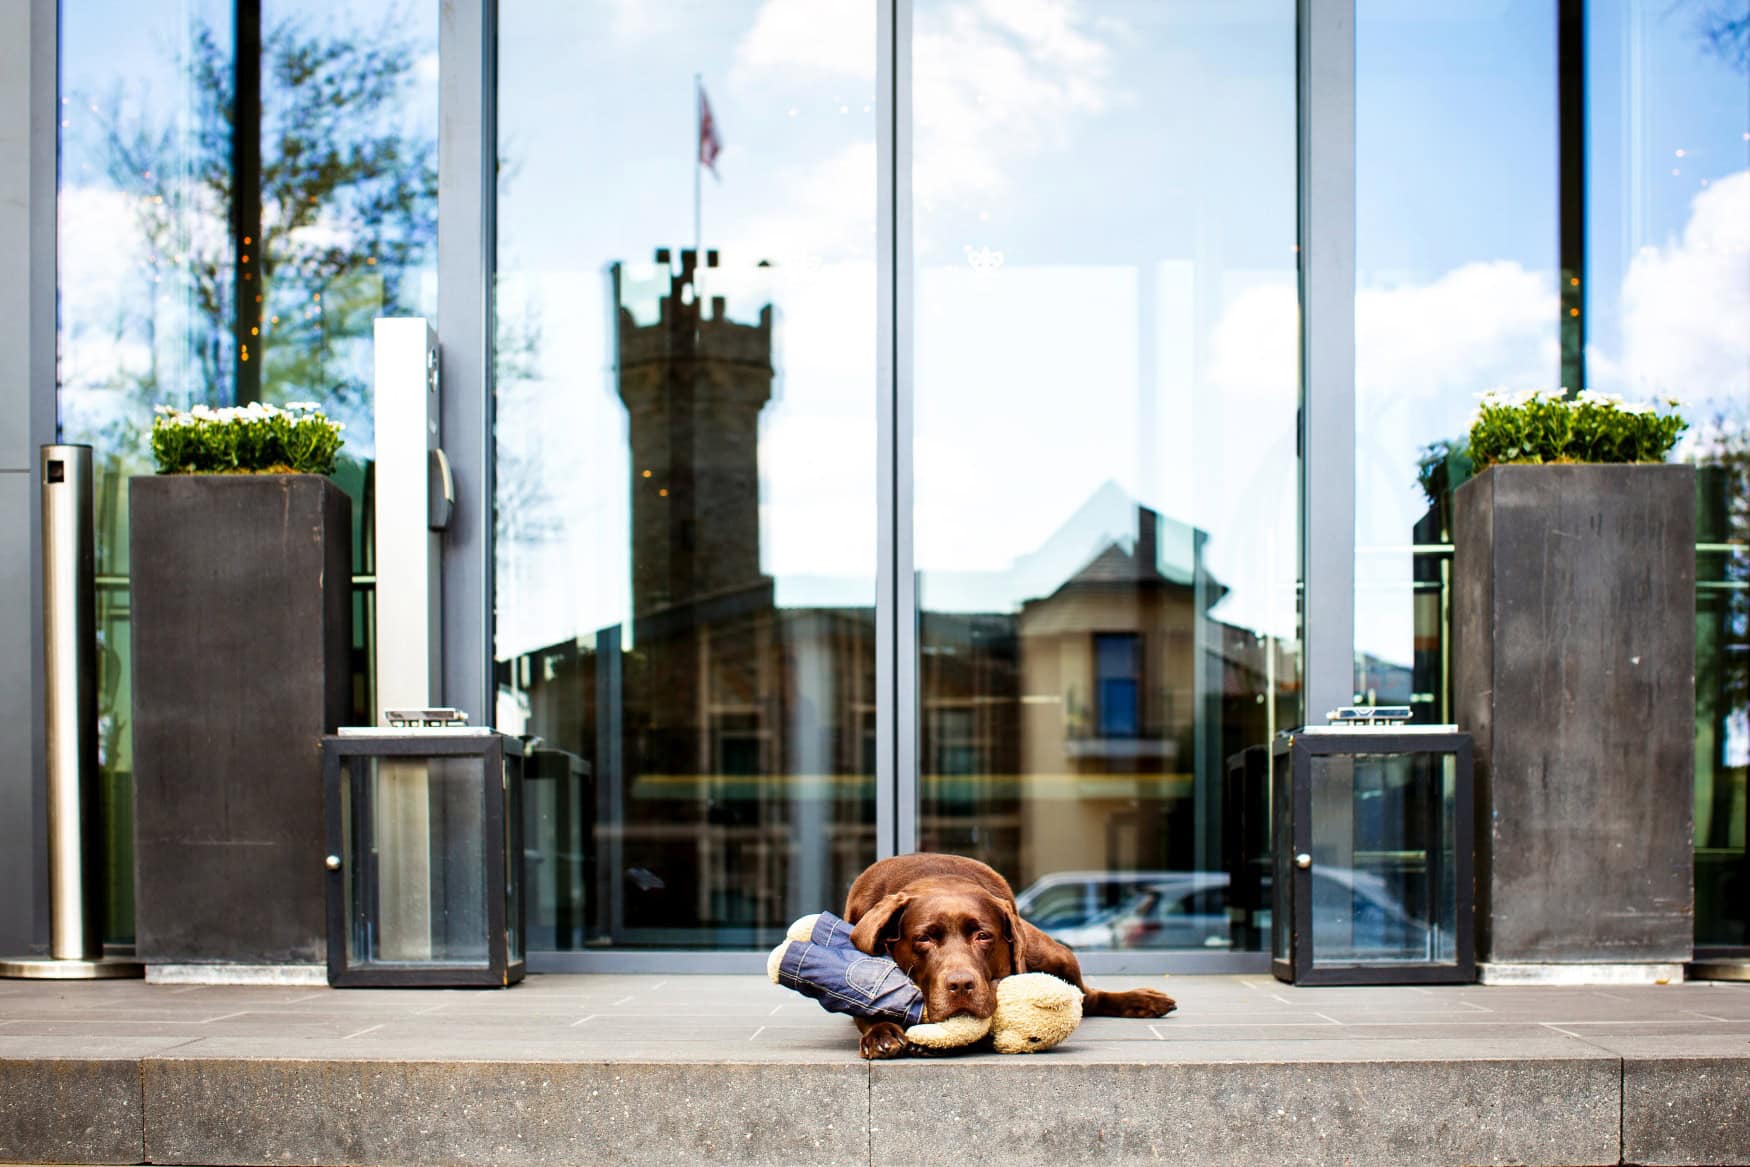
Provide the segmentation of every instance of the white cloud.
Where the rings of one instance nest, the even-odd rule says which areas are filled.
[[[1109,48],[1092,34],[1080,6],[1055,0],[977,0],[918,17],[913,40],[916,135],[913,177],[915,195],[926,206],[939,200],[969,202],[998,192],[1007,187],[1013,162],[1064,145],[1079,119],[1105,109],[1116,98],[1109,85]]]
[[[667,30],[673,23],[670,11],[673,6],[644,0],[606,0],[609,28],[615,39],[623,42],[649,39]],[[587,21],[588,9],[579,8],[576,14]]]
[[[875,142],[854,142],[814,164],[781,168],[775,186],[785,191],[785,201],[775,208],[757,204],[750,216],[736,220],[724,245],[727,254],[759,257],[787,266],[807,267],[847,258],[868,259],[874,252],[875,195],[877,179]]]
[[[1623,325],[1620,392],[1643,397],[1671,392],[1685,399],[1713,398],[1739,402],[1750,399],[1750,169],[1719,179],[1693,199],[1689,220],[1680,238],[1664,247],[1645,247],[1633,260],[1621,286]]]
[[[916,15],[913,36],[914,117],[913,189],[926,213],[937,202],[971,203],[1006,189],[1017,162],[1066,144],[1079,121],[1119,100],[1109,83],[1110,48],[1102,38],[1120,35],[1121,25],[1097,24],[1070,0],[966,0]],[[767,0],[736,50],[731,82],[740,88],[795,89],[818,85],[821,77],[843,80],[846,100],[863,101],[875,82],[875,29],[867,4],[854,0]],[[819,163],[820,182],[865,178],[844,170],[842,158]]]
[[[812,80],[822,75],[873,84],[876,60],[876,23],[873,6],[865,0],[766,0],[736,50],[730,78],[735,85],[794,84],[799,76]]]
[[[1299,316],[1298,289],[1291,283],[1258,284],[1235,295],[1213,330],[1210,381],[1223,387],[1224,393],[1266,394],[1285,385],[1293,388],[1299,375]]]
[[[1357,400],[1374,408],[1402,398],[1463,402],[1467,417],[1476,393],[1495,386],[1554,388],[1550,381],[1557,354],[1556,320],[1559,307],[1552,274],[1528,270],[1513,260],[1467,263],[1428,283],[1359,290],[1356,297]]]

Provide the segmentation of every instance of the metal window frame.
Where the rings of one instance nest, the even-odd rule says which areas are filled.
[[[915,786],[915,764],[904,768],[900,710],[904,654],[900,651],[900,547],[901,517],[909,508],[909,489],[900,490],[901,479],[909,482],[909,410],[900,409],[899,379],[902,337],[908,330],[901,325],[901,289],[897,258],[909,244],[909,219],[902,229],[897,172],[901,136],[909,137],[897,110],[902,36],[899,25],[902,10],[909,19],[909,5],[903,0],[877,0],[877,377],[877,580],[875,605],[877,710],[876,777],[877,858],[885,858],[914,848],[901,843],[898,821],[900,770],[909,768]],[[915,733],[915,709],[910,720]]]
[[[894,522],[882,535],[892,545],[896,672],[893,703],[895,727],[895,831],[898,854],[918,850],[922,697],[919,664],[921,610],[914,550],[914,292],[912,159],[913,155],[912,0],[883,0],[893,6],[891,57],[885,63],[891,74],[891,157],[883,161],[890,168],[882,192],[892,203],[894,250],[890,266],[893,283],[894,367],[891,388],[896,445],[891,489],[894,500]]]
[[[1298,7],[1298,137],[1301,341],[1300,514],[1304,718],[1311,723],[1325,710],[1351,704],[1355,682],[1354,626],[1356,461],[1355,442],[1356,140],[1355,136],[1356,30],[1355,0],[1300,0]]]
[[[496,240],[496,0],[468,4],[441,3],[439,29],[438,308],[442,441],[457,483],[457,497],[442,548],[443,605],[442,620],[443,702],[465,711],[476,725],[491,725],[495,710],[491,662],[493,651],[495,470],[493,361]]]
[[[1355,0],[1298,0],[1296,7],[1301,336],[1300,503],[1301,628],[1305,711],[1348,705],[1354,686],[1355,332]],[[919,600],[913,543],[914,299],[912,168],[912,0],[877,0],[877,395],[876,772],[877,856],[917,849],[920,756]],[[467,407],[483,438],[472,452],[491,485],[490,367],[491,191],[460,207],[450,190],[470,175],[440,166],[440,289],[452,279],[473,279],[486,292],[487,308],[461,322],[479,330],[478,381],[458,386],[451,371],[458,359],[440,291],[440,338],[445,342],[446,430],[463,413],[462,389],[482,396]],[[490,711],[492,547],[488,505],[481,548],[456,546],[446,557],[446,696],[460,706],[475,692]],[[530,971],[753,973],[764,970],[764,952],[653,950],[530,952]],[[1125,951],[1078,954],[1090,975],[1269,972],[1270,952]],[[486,133],[480,164],[491,158],[492,71],[460,78],[446,54],[441,92],[479,110],[469,133]],[[446,16],[447,54],[486,52],[496,20],[494,0],[485,0],[484,27]],[[463,250],[486,258],[485,269],[446,264],[445,229],[469,230],[476,223],[481,237]],[[458,573],[476,589],[459,598]],[[484,631],[473,632],[480,615],[484,597]],[[443,142],[452,138],[447,114]]]

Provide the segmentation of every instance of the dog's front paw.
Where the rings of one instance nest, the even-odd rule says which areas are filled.
[[[1176,1008],[1176,1002],[1164,993],[1154,989],[1139,988],[1123,991],[1102,991],[1090,992],[1084,1001],[1084,1012],[1092,1015],[1147,1019],[1165,1016]]]
[[[1152,989],[1134,989],[1122,996],[1126,999],[1122,1016],[1137,1018],[1163,1017],[1176,1009],[1176,1002],[1166,994]]]
[[[859,1050],[861,1057],[870,1060],[886,1059],[901,1056],[908,1046],[903,1031],[896,1023],[883,1021],[872,1025],[862,1034]]]

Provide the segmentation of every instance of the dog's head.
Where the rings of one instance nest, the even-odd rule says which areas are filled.
[[[964,1012],[980,1019],[992,1016],[996,1004],[995,982],[1005,976],[1026,971],[1023,933],[1014,907],[971,881],[948,878],[921,881],[881,899],[855,922],[852,942],[865,953],[890,956],[924,992],[927,1019],[936,1022]]]

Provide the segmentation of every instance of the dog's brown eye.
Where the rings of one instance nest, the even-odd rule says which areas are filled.
[[[929,934],[925,933],[921,933],[914,937],[914,944],[924,945],[931,942],[931,938]]]
[[[991,942],[995,937],[988,931],[981,931],[976,934],[975,939],[980,942]]]

